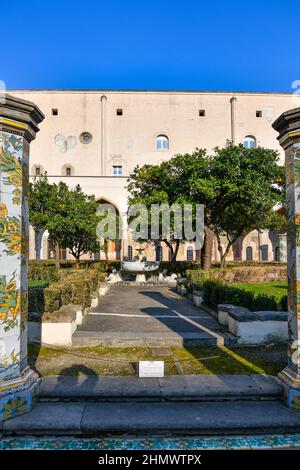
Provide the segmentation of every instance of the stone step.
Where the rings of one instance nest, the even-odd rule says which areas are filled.
[[[300,431],[300,412],[289,409],[279,401],[240,401],[238,402],[172,403],[99,403],[75,402],[37,403],[31,412],[0,423],[0,431],[3,436],[12,435],[42,435],[46,436],[65,435],[99,436],[112,435],[143,436],[164,435],[174,436],[203,435],[237,435],[295,433]]]
[[[236,339],[231,335],[219,333],[215,336],[204,332],[191,333],[189,332],[185,333],[181,332],[177,334],[176,332],[164,333],[166,332],[151,332],[147,333],[141,332],[112,332],[90,331],[83,331],[77,330],[72,337],[72,345],[75,347],[90,347],[101,346],[107,348],[149,347],[155,348],[166,347],[202,347],[222,345],[232,345],[236,343]]]
[[[155,402],[162,401],[212,401],[245,400],[263,400],[280,399],[283,393],[282,388],[277,379],[273,376],[252,374],[254,375],[201,375],[167,376],[163,378],[140,378],[136,376],[52,376],[43,378],[38,391],[39,401],[63,400],[80,401],[84,400],[97,401],[151,401]]]

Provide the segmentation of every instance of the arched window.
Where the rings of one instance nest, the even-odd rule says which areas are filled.
[[[188,261],[192,262],[194,259],[194,251],[192,246],[188,246],[186,252],[186,257],[187,261]]]
[[[262,245],[261,244],[260,249],[261,261],[268,261],[268,245],[266,244]]]
[[[70,163],[66,163],[66,164],[62,166],[62,175],[65,176],[69,177],[74,176],[74,168]]]
[[[244,139],[243,146],[248,149],[255,148],[257,147],[257,143],[255,137],[251,136],[246,136]]]
[[[128,260],[131,261],[132,261],[133,253],[132,245],[131,247],[129,244],[128,248],[127,257],[128,255]]]
[[[253,250],[251,246],[248,246],[246,249],[246,261],[252,261],[253,259]]]
[[[158,150],[168,150],[169,148],[169,140],[167,136],[165,135],[160,135],[156,137],[155,142],[155,149]]]
[[[37,177],[41,176],[44,172],[44,170],[42,166],[38,164],[37,165],[33,165],[32,168],[31,174]]]
[[[155,249],[156,261],[162,261],[162,247],[161,245],[157,245]]]

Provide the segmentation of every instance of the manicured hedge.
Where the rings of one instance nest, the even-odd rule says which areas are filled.
[[[38,287],[29,288],[29,312],[51,312],[59,310],[61,306],[69,304],[78,304],[85,308],[91,306],[91,301],[94,296],[101,281],[104,281],[106,274],[99,272],[96,270],[71,270],[71,269],[59,274],[59,280],[51,284],[47,287]]]
[[[190,285],[197,285],[198,290],[200,288],[204,280],[209,279],[217,280],[228,283],[252,283],[263,282],[282,281],[286,281],[287,278],[286,265],[268,266],[244,266],[220,268],[212,268],[208,270],[186,270],[186,276],[187,280]]]
[[[224,303],[236,305],[247,308],[252,311],[265,310],[270,310],[274,311],[281,310],[287,311],[286,300],[286,295],[278,302],[275,297],[266,295],[256,295],[251,292],[229,285],[223,283],[219,281],[211,280],[203,281],[202,287],[203,291],[203,302],[216,310],[219,303]]]
[[[54,265],[50,265],[36,264],[29,263],[29,267],[28,276],[29,280],[39,280],[49,282],[54,282],[58,280],[59,278],[59,270]]]

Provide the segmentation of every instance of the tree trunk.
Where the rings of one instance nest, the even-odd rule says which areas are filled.
[[[79,256],[77,257],[76,258],[76,269],[80,269],[80,256]]]
[[[202,259],[202,268],[204,269],[208,269],[211,267],[212,253],[213,244],[214,234],[213,230],[206,226],[205,226],[204,230],[205,234],[204,244],[202,252],[203,252]]]
[[[35,252],[36,258],[37,260],[41,259],[41,251],[42,239],[44,231],[45,230],[37,230],[39,229],[35,230]]]
[[[104,247],[105,259],[107,263],[108,261],[108,241],[106,238],[104,241]]]
[[[177,257],[180,245],[180,241],[178,240],[175,241],[175,248],[174,248],[172,243],[167,240],[164,239],[163,242],[167,245],[171,252],[171,265],[172,269],[175,269],[176,265]]]
[[[58,268],[60,268],[60,251],[58,243],[56,243],[55,248],[55,266]]]
[[[220,236],[218,233],[216,234],[218,250],[220,258],[220,264],[222,268],[223,261],[225,264],[224,253],[223,247],[222,245]]]

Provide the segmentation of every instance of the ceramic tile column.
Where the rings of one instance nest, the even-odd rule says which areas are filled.
[[[287,253],[288,275],[288,309],[289,313],[288,326],[289,335],[288,354],[288,365],[279,375],[285,390],[285,400],[289,407],[300,410],[300,108],[296,108],[283,113],[273,124],[274,129],[278,131],[279,135],[278,139],[285,152],[286,192],[287,234]]]
[[[279,244],[279,257],[278,261],[284,263],[288,262],[287,261],[287,236],[284,232],[284,234],[278,234]]]
[[[29,223],[28,204],[28,165],[30,143],[35,137],[39,124],[44,117],[40,110],[32,103],[7,95],[2,95],[0,102],[0,420],[4,420],[27,411],[32,407],[34,392],[38,382],[38,375],[27,366],[27,286],[28,262],[28,227]]]

